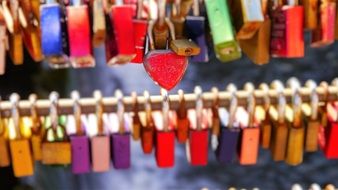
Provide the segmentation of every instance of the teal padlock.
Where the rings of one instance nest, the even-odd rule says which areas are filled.
[[[235,60],[241,58],[241,50],[235,38],[235,34],[234,30],[232,26],[229,10],[228,6],[226,1],[222,0],[205,0],[206,9],[212,36],[213,40],[215,53],[217,58],[221,61],[226,62]]]

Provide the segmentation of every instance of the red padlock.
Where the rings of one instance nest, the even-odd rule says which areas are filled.
[[[147,32],[148,22],[147,20],[143,19],[142,20],[143,4],[143,0],[137,0],[137,12],[136,19],[133,20],[134,33],[135,47],[135,51],[136,55],[134,59],[131,61],[134,63],[143,63],[143,60],[145,48],[145,40]]]
[[[275,9],[272,14],[272,22],[271,41],[270,45],[271,49],[271,56],[275,57],[296,58],[304,56],[304,43],[303,28],[303,24],[304,10],[302,6],[299,6],[295,3],[296,4],[284,5],[277,4]]]
[[[72,5],[67,7],[67,19],[68,33],[70,52],[70,57],[71,63],[74,68],[89,67],[95,67],[95,60],[91,54],[92,50],[91,45],[91,38],[88,6],[74,3]]]
[[[195,89],[195,93],[197,97],[196,100],[196,110],[189,110],[188,112],[188,116],[190,123],[190,128],[191,128],[189,136],[189,140],[186,147],[187,149],[187,154],[188,160],[192,166],[203,166],[207,165],[208,161],[208,138],[209,136],[208,121],[205,110],[203,110],[203,106],[202,91],[200,87],[196,87]]]

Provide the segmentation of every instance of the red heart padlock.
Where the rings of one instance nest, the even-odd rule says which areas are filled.
[[[145,57],[144,61],[144,65],[145,69],[151,78],[159,85],[166,90],[170,90],[175,87],[182,78],[187,68],[188,61],[187,57],[178,55],[171,50],[155,50],[154,42],[152,34],[152,30],[154,26],[154,22],[150,20],[148,28],[148,37],[150,46],[150,50]],[[172,31],[174,31],[172,23],[170,23],[170,20],[166,19],[171,32],[171,39],[175,39],[174,35]]]

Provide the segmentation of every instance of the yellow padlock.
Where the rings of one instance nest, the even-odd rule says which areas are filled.
[[[52,92],[50,95],[51,106],[50,107],[50,112],[51,126],[47,128],[44,134],[42,141],[42,163],[48,165],[66,165],[71,163],[71,147],[68,135],[67,137],[65,126],[59,124],[58,117],[58,93]]]
[[[10,96],[10,100],[12,103],[12,117],[9,121],[9,128],[14,126],[15,130],[15,134],[11,135],[10,133],[10,150],[12,161],[12,165],[15,177],[19,177],[30,176],[34,174],[33,160],[31,152],[29,140],[22,135],[22,131],[20,130],[24,127],[19,112],[18,103],[20,98],[18,94],[14,93]]]

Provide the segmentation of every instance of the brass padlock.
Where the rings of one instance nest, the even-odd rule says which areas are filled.
[[[313,30],[317,28],[318,23],[319,1],[321,0],[302,0],[302,4],[304,7],[304,28],[309,30]]]
[[[169,31],[169,27],[166,22],[165,19],[165,10],[166,2],[164,1],[159,1],[158,6],[158,18],[153,28],[152,34],[153,34],[154,43],[155,49],[166,49],[169,36],[171,31]]]
[[[23,124],[20,115],[18,106],[19,102],[19,95],[14,93],[10,96],[10,100],[12,103],[12,117],[9,122],[9,128],[14,127],[15,133],[15,135],[11,136],[10,141],[10,150],[12,161],[12,165],[15,177],[19,177],[29,176],[33,175],[34,171],[33,160],[31,152],[30,144],[28,139],[23,137],[21,133],[21,129]]]
[[[58,95],[55,91],[50,94],[50,99],[51,103],[50,110],[51,126],[47,128],[44,134],[42,142],[42,163],[48,165],[66,165],[71,163],[71,146],[69,141],[69,137],[67,136],[65,127],[59,123],[58,118]]]
[[[8,142],[8,129],[7,124],[0,114],[0,150],[0,167],[8,167],[10,164],[10,158]]]

